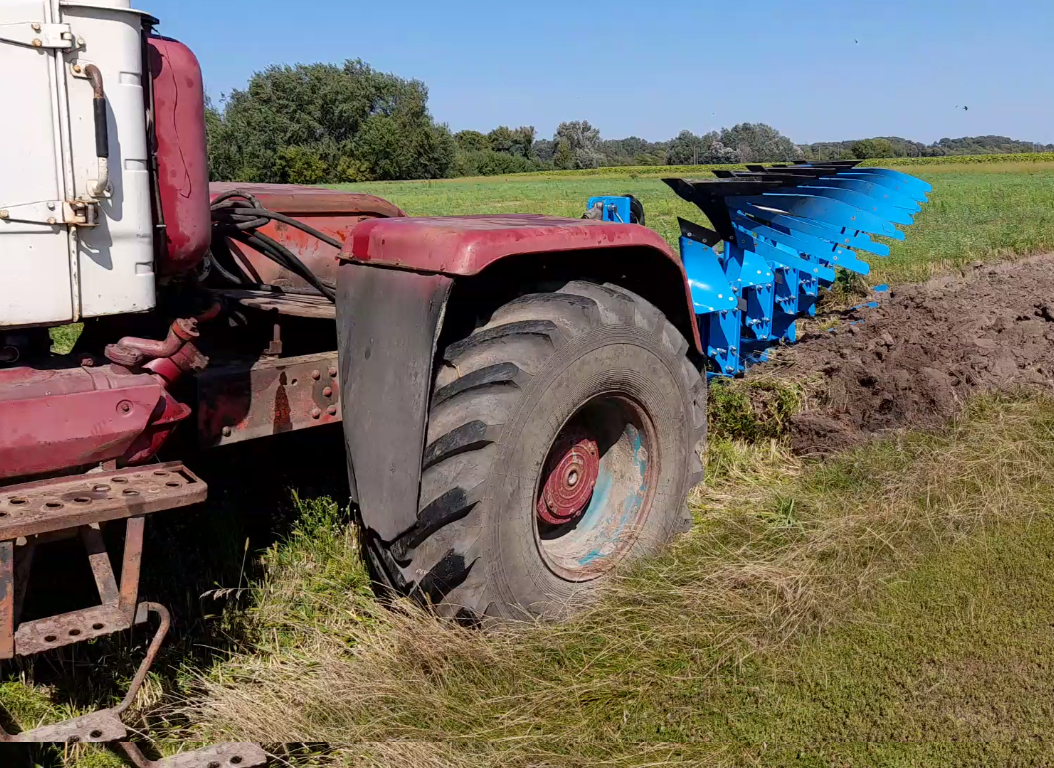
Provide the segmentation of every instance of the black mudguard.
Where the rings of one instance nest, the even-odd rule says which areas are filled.
[[[345,262],[338,271],[337,320],[341,398],[351,497],[358,504],[364,525],[385,541],[392,541],[416,523],[421,470],[435,350],[453,280],[448,276],[401,271]]]

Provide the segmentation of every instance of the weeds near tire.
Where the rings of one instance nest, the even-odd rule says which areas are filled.
[[[362,743],[350,752],[377,762],[397,751],[410,766],[566,764],[570,755],[592,755],[618,765],[635,764],[643,742],[730,738],[727,724],[713,719],[706,701],[727,694],[751,658],[777,665],[789,648],[837,623],[850,603],[874,590],[900,569],[990,523],[1040,514],[1054,505],[1053,401],[988,398],[977,401],[944,433],[897,436],[821,464],[789,465],[762,457],[733,463],[735,482],[716,481],[696,494],[698,527],[667,555],[630,570],[598,603],[564,624],[509,625],[482,632],[442,622],[407,602],[382,610],[351,581],[337,580],[321,558],[333,555],[296,536],[275,552],[276,569],[259,589],[268,610],[261,612],[260,643],[200,678],[198,694],[181,709],[208,738]],[[406,742],[441,741],[443,749],[417,756]],[[349,538],[344,563],[354,568],[357,547]],[[684,751],[667,747],[671,765],[688,760]],[[307,594],[317,609],[305,613],[300,605]],[[690,760],[711,760],[698,750]]]

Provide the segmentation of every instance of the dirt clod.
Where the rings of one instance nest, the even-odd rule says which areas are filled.
[[[768,373],[793,379],[822,376],[816,404],[793,420],[790,431],[793,449],[800,454],[827,454],[865,441],[884,431],[904,427],[922,428],[936,426],[955,415],[969,397],[977,392],[1027,387],[1054,389],[1054,260],[1054,254],[977,270],[959,279],[939,278],[923,284],[904,286],[881,298],[879,307],[854,314],[832,331],[806,335],[800,343],[780,353]],[[867,322],[846,325],[858,316]]]

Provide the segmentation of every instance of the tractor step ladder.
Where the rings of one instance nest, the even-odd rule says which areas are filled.
[[[0,490],[0,660],[29,655],[124,630],[147,622],[151,612],[159,616],[161,622],[124,700],[115,707],[59,723],[12,735],[0,730],[0,742],[116,742],[127,737],[128,731],[119,717],[132,705],[171,623],[167,609],[155,603],[137,603],[145,514],[201,503],[206,498],[208,486],[178,461],[141,467],[88,473],[9,486]],[[100,605],[22,623],[21,619],[34,554],[40,544],[75,537],[82,540],[100,599]],[[102,525],[124,520],[125,533],[120,580],[118,584],[102,535]]]

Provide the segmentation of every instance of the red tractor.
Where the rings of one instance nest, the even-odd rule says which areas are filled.
[[[376,197],[300,186],[208,184],[202,73],[188,48],[152,33],[154,20],[120,0],[13,0],[0,5],[0,67],[7,73],[9,118],[0,129],[0,493],[0,659],[36,653],[126,629],[157,612],[163,623],[128,700],[138,688],[169,622],[164,607],[138,601],[144,517],[204,502],[208,488],[192,471],[206,450],[343,421],[351,493],[374,574],[391,589],[426,601],[443,615],[481,619],[564,615],[608,578],[620,563],[663,546],[691,524],[685,497],[702,476],[698,450],[706,429],[705,355],[681,258],[656,232],[631,223],[525,215],[414,218]],[[40,545],[69,536],[82,539],[97,586],[100,604],[40,620],[20,620],[30,567]],[[6,740],[109,741],[125,738],[119,707]],[[76,322],[85,326],[71,354],[53,355],[48,328]],[[111,563],[100,529],[121,524],[126,532],[119,567]]]

